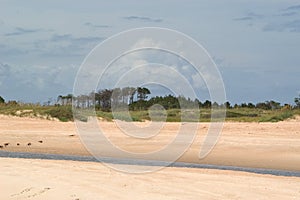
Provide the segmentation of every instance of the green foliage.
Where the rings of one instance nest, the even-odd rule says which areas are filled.
[[[295,103],[297,108],[300,108],[300,94],[298,98],[297,96],[294,100]]]
[[[157,96],[147,100],[149,94],[151,94],[150,90],[146,88],[142,88],[124,87],[126,88],[105,89],[85,95],[74,96],[71,94],[65,96],[59,95],[56,106],[42,106],[38,104],[24,104],[13,101],[4,102],[4,98],[0,97],[0,114],[14,115],[19,116],[40,117],[49,119],[56,118],[62,121],[73,121],[73,116],[80,121],[87,121],[89,116],[94,113],[95,107],[97,116],[104,120],[111,121],[115,119],[127,121],[143,121],[148,120],[174,122],[179,122],[183,121],[192,122],[210,122],[213,116],[214,121],[222,120],[224,113],[223,108],[226,108],[226,121],[253,122],[275,122],[284,120],[300,114],[300,98],[295,98],[296,107],[292,107],[292,105],[286,104],[283,106],[278,102],[272,100],[255,104],[251,103],[243,103],[232,106],[229,101],[221,104],[207,100],[202,103],[197,99],[192,100],[183,96],[175,97],[171,95],[165,96]],[[153,110],[152,107],[157,105],[166,110]],[[76,109],[74,114],[72,108],[72,101]],[[111,110],[117,110],[117,112],[112,113]],[[149,115],[149,108],[151,108],[151,112]]]
[[[72,121],[73,119],[73,115],[71,106],[41,106],[38,104],[21,104],[21,105],[15,102],[8,102],[10,103],[0,105],[0,114],[10,115],[14,116],[25,117],[35,117],[48,118],[46,119],[52,118],[56,118],[60,120],[61,121]]]
[[[265,102],[256,104],[256,108],[267,110],[273,110],[280,109],[281,105],[280,107],[280,103],[272,100],[271,101],[267,101]]]
[[[27,116],[31,117],[56,118],[62,121],[72,121],[73,117],[72,106],[41,106],[38,104],[16,104],[16,102],[10,102],[12,103],[0,104],[0,114],[12,115],[21,116],[19,117]],[[226,121],[249,122],[275,122],[284,120],[300,114],[300,109],[290,109],[268,110],[253,108],[233,108],[226,111]],[[166,122],[181,122],[184,115],[184,121],[193,122],[201,121],[202,122],[209,122],[211,119],[211,109],[200,108],[200,115],[196,110],[190,109],[170,109],[166,110]],[[110,121],[117,119],[127,121],[140,121],[151,120],[148,110],[137,110],[129,111],[130,117],[126,110],[112,113],[110,112],[96,111],[97,116],[105,120]],[[88,117],[90,110],[83,110],[74,114],[75,118],[86,122]],[[165,120],[165,115],[160,116],[156,115],[155,120]],[[218,109],[214,115],[218,119],[219,112]]]
[[[134,115],[128,115],[128,113],[126,112],[114,112],[112,116],[114,120],[115,119],[129,122],[130,121],[141,121],[142,119]]]
[[[0,96],[0,104],[6,103],[5,102],[4,98]]]
[[[53,106],[55,107],[51,107],[43,112],[44,114],[48,114],[50,116],[54,118],[58,118],[59,120],[63,122],[72,121],[73,119],[72,107],[70,106]]]
[[[281,112],[272,113],[269,115],[264,116],[258,121],[263,122],[276,122],[285,120],[294,116],[293,112],[291,111],[285,111]]]
[[[146,111],[130,111],[129,116],[127,111],[120,111],[112,113],[112,112],[96,111],[97,117],[98,117],[102,119],[107,121],[111,121],[115,119],[126,121],[140,121],[149,120],[148,112]]]
[[[102,118],[104,120],[108,121],[112,121],[113,120],[113,116],[111,112],[97,111],[96,113],[97,117]]]

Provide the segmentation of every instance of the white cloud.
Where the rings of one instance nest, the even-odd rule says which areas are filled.
[[[142,16],[132,16],[134,15],[131,16],[123,17],[124,19],[129,20],[141,21],[146,22],[153,22],[157,23],[159,22],[163,22],[163,19],[157,18],[153,18]]]
[[[71,92],[75,74],[78,69],[73,66],[65,66],[64,68],[47,66],[18,66],[7,64],[0,64],[0,87],[1,95],[6,96],[8,100],[11,99],[16,99],[26,101],[39,102],[44,101],[51,97],[56,98],[61,92],[62,94]]]
[[[205,45],[211,54],[224,59],[222,63],[227,68],[221,68],[226,72],[233,68],[240,70],[250,69],[259,73],[267,69],[276,69],[281,76],[279,83],[287,86],[280,95],[286,99],[292,99],[300,80],[290,76],[299,75],[299,36],[299,6],[295,0],[265,1],[257,0],[249,2],[243,2],[230,0],[225,2],[217,1],[208,1],[202,2],[195,0],[189,2],[166,0],[153,5],[153,2],[131,0],[118,3],[116,8],[116,1],[99,1],[93,0],[88,3],[80,3],[70,6],[70,1],[46,0],[42,2],[30,0],[25,2],[11,1],[4,1],[0,9],[1,14],[0,25],[0,62],[9,63],[13,67],[8,69],[16,73],[8,76],[0,76],[1,92],[10,88],[15,93],[10,95],[22,97],[22,92],[27,90],[27,96],[40,96],[40,90],[36,90],[33,82],[39,78],[45,91],[68,91],[72,89],[72,79],[74,75],[70,66],[78,66],[90,50],[104,38],[131,28],[149,26],[149,24],[176,29],[189,35]],[[108,81],[112,82],[116,80],[115,75],[120,75],[129,70],[134,66],[151,62],[160,62],[172,67],[187,76],[192,77],[191,82],[196,86],[202,85],[201,81],[186,64],[162,53],[149,54],[144,57],[140,55],[133,55],[118,68],[111,69]],[[243,72],[240,78],[231,83],[231,87],[240,90],[236,92],[237,98],[245,98],[238,94],[249,86],[242,80],[248,78]],[[160,42],[172,41],[182,55],[186,55],[184,44],[166,35]],[[153,44],[153,40],[146,40],[138,42],[137,46],[149,45],[163,47],[162,43]],[[271,82],[276,76],[276,72],[266,78],[265,82]],[[252,93],[251,98],[260,97],[263,91],[259,94]],[[34,66],[54,66],[40,69]],[[10,74],[2,68],[0,74]],[[231,82],[232,77],[230,75],[225,78]],[[123,16],[129,16],[130,20],[124,20]],[[293,92],[286,92],[289,88],[293,88]],[[4,34],[13,34],[6,38]],[[268,89],[264,88],[264,92],[268,93]],[[120,44],[127,41],[120,40]],[[239,21],[233,20],[239,17]]]

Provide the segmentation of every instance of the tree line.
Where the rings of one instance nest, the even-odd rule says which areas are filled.
[[[177,97],[172,95],[149,97],[151,93],[150,89],[143,87],[124,87],[126,88],[103,89],[91,93],[87,95],[80,95],[76,97],[71,94],[65,96],[59,95],[57,101],[57,105],[71,105],[73,99],[73,105],[79,108],[87,108],[94,107],[98,110],[106,111],[110,111],[112,107],[125,108],[128,106],[130,110],[146,110],[150,107],[156,104],[160,104],[162,106],[166,109],[195,108],[193,107],[197,106],[200,108],[204,108],[208,109],[221,107],[229,109],[236,108],[234,109],[243,108],[254,108],[266,110],[274,110],[283,108],[290,109],[296,108],[300,108],[300,96],[295,98],[294,101],[296,105],[295,106],[288,104],[281,105],[281,103],[273,100],[263,102],[255,103],[257,104],[251,103],[232,104],[229,102],[221,103],[213,102],[206,100],[202,102],[197,99],[191,99],[181,95]]]
[[[69,106],[73,105],[79,108],[88,108],[95,107],[96,110],[107,111],[111,111],[111,107],[116,107],[121,109],[122,107],[127,108],[128,106],[130,110],[146,110],[150,107],[156,104],[160,104],[162,106],[166,109],[195,108],[193,107],[197,106],[200,108],[204,108],[209,109],[213,107],[216,108],[221,107],[229,109],[236,108],[254,108],[266,110],[274,110],[283,108],[290,109],[296,108],[300,108],[300,95],[294,99],[295,105],[286,104],[282,105],[278,102],[272,100],[263,102],[260,102],[255,104],[251,103],[231,104],[230,102],[226,102],[221,104],[216,102],[212,102],[208,100],[202,102],[197,99],[191,99],[181,95],[181,96],[176,97],[172,95],[160,96],[156,96],[149,99],[149,96],[151,93],[150,89],[143,87],[125,87],[123,88],[105,89],[101,89],[95,92],[91,92],[90,94],[84,95],[75,96],[71,94],[63,95],[58,95],[55,105],[58,106]],[[0,104],[16,105],[18,103],[15,101],[10,101],[6,103],[3,97],[0,96]]]
[[[101,89],[96,92],[92,92],[89,94],[85,95],[73,96],[72,94],[64,95],[66,96],[60,95],[58,96],[56,105],[71,105],[73,100],[73,105],[79,108],[87,108],[94,107],[98,110],[106,111],[110,111],[112,106],[116,106],[120,107],[125,106],[132,105],[136,102],[146,102],[149,94],[151,94],[150,89],[143,87],[136,87],[138,88],[130,87],[123,87],[125,88],[105,89]]]

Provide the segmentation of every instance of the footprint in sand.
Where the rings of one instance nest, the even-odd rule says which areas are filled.
[[[31,195],[28,195],[27,198],[30,198],[38,196],[48,191],[49,190],[51,189],[49,188],[44,188],[43,190],[39,190],[39,191]]]
[[[11,195],[11,197],[19,196],[25,193],[31,192],[30,191],[34,188],[27,188],[23,190],[19,193]]]
[[[72,198],[76,198],[73,200],[80,200],[78,197],[77,199],[75,194],[71,195]]]
[[[26,198],[28,199],[41,195],[51,189],[51,188],[48,187],[41,189],[30,187],[31,188],[27,188],[23,190],[19,193],[18,193],[11,195],[11,197],[15,197],[19,199],[26,199]]]

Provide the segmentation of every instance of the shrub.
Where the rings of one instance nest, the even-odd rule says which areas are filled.
[[[73,121],[73,117],[72,108],[71,106],[61,106],[57,107],[52,107],[48,110],[44,112],[52,117],[56,118],[60,119],[59,120],[64,122],[69,121]]]

